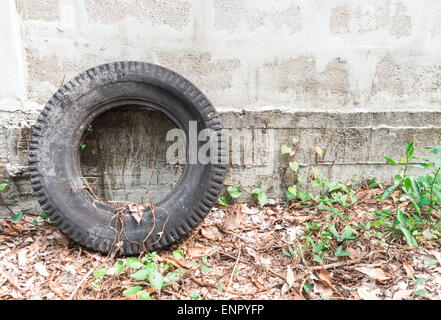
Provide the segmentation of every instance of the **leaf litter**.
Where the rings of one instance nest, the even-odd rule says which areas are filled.
[[[40,220],[37,226],[32,223],[35,217],[25,215],[21,222],[2,220],[0,230],[0,299],[45,299],[49,300],[84,299],[138,299],[148,297],[152,299],[192,299],[195,292],[200,299],[288,299],[292,300],[311,299],[441,299],[441,267],[440,244],[435,241],[415,249],[409,249],[402,243],[387,244],[374,238],[358,238],[352,241],[343,249],[350,255],[330,256],[319,263],[306,253],[297,254],[306,223],[325,219],[312,208],[303,208],[297,205],[273,204],[263,208],[243,203],[225,207],[214,207],[203,223],[181,240],[168,248],[158,251],[154,261],[172,266],[173,270],[181,269],[185,271],[179,281],[169,282],[160,290],[150,286],[145,282],[134,279],[128,272],[117,273],[115,266],[120,257],[95,253],[79,246],[67,238],[50,221]],[[362,206],[354,207],[351,218],[364,217],[372,213],[381,203],[371,200],[373,190],[362,190],[356,195],[360,199],[367,198]],[[127,296],[123,295],[130,287],[135,294]],[[132,208],[133,213],[138,213],[138,208]]]

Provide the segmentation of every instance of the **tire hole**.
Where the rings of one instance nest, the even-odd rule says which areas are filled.
[[[164,199],[172,191],[183,171],[185,165],[177,164],[168,164],[166,160],[166,149],[174,142],[166,142],[166,133],[177,126],[164,113],[128,106],[128,107],[107,111],[92,121],[86,130],[80,145],[80,163],[82,178],[91,188],[96,198],[105,201],[118,201],[137,202],[141,201],[153,203],[157,203]]]

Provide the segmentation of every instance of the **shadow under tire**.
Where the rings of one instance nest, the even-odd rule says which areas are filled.
[[[34,126],[30,141],[29,160],[30,177],[34,192],[42,208],[58,228],[71,239],[92,250],[107,253],[113,248],[116,239],[114,210],[107,202],[97,201],[83,186],[79,160],[79,153],[81,141],[89,124],[100,115],[106,111],[129,106],[163,112],[183,131],[189,141],[190,121],[197,121],[197,133],[204,129],[214,129],[217,145],[217,162],[205,164],[188,162],[189,144],[186,142],[187,160],[182,175],[173,189],[165,198],[155,205],[155,215],[148,209],[144,210],[143,219],[140,224],[131,216],[124,221],[124,233],[120,237],[123,255],[134,255],[144,250],[155,250],[168,245],[177,240],[193,229],[203,220],[217,200],[222,187],[226,171],[227,144],[222,132],[223,126],[218,114],[206,96],[188,80],[176,73],[161,66],[143,62],[125,61],[97,66],[82,73],[68,82],[56,92],[43,109]]]

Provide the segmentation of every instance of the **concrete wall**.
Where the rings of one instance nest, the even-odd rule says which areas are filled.
[[[140,60],[161,64],[183,74],[204,91],[222,115],[225,126],[230,128],[259,127],[274,130],[278,144],[297,134],[304,135],[299,155],[305,171],[313,161],[308,155],[316,144],[329,149],[321,163],[334,178],[343,179],[357,172],[361,179],[373,174],[388,183],[393,169],[383,164],[382,154],[394,155],[409,140],[415,140],[419,148],[440,141],[441,63],[441,2],[434,0],[365,0],[277,0],[30,0],[1,0],[0,5],[0,132],[0,181],[11,183],[7,197],[14,208],[22,207],[30,211],[38,211],[26,175],[28,129],[46,102],[65,79],[69,79],[81,71],[104,62],[120,60]],[[282,171],[277,152],[273,168],[261,170],[257,167],[232,166],[228,182],[249,187],[262,185],[273,195],[281,194]]]

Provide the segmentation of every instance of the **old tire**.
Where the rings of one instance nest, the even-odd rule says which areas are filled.
[[[197,121],[198,131],[209,127],[217,132],[220,157],[226,158],[226,146],[221,134],[222,124],[217,112],[204,94],[189,81],[180,75],[161,66],[139,62],[116,62],[95,67],[80,74],[60,88],[48,102],[35,124],[30,142],[29,167],[33,190],[41,206],[56,226],[71,239],[90,249],[106,253],[110,251],[116,239],[116,232],[111,226],[115,222],[113,209],[108,203],[96,202],[92,195],[83,188],[78,154],[81,139],[89,123],[105,111],[123,106],[131,105],[144,107],[165,113],[177,126],[185,131],[188,139],[188,124],[190,120]],[[124,234],[121,238],[123,254],[134,255],[145,249],[154,250],[168,245],[180,238],[193,229],[208,213],[216,201],[224,180],[226,168],[225,164],[187,164],[173,191],[157,205],[162,209],[156,211],[155,222],[149,208],[144,213],[145,221],[138,224],[134,218],[125,219]],[[151,236],[142,244],[148,234]]]

